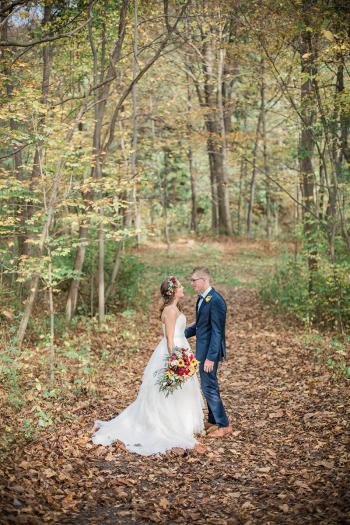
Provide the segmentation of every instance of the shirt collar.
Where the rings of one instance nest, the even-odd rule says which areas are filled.
[[[201,293],[201,296],[204,298],[209,294],[212,288],[210,285],[205,291]]]

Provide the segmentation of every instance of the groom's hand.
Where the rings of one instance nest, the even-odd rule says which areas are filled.
[[[211,360],[206,359],[204,363],[204,370],[206,373],[210,373],[213,370],[214,366],[214,361],[209,361]]]

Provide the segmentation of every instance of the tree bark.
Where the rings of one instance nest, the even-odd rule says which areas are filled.
[[[116,252],[115,259],[112,272],[110,283],[106,290],[106,296],[106,303],[115,286],[115,284],[118,274],[120,270],[121,262],[121,257],[124,244],[124,242],[123,241],[119,241]]]
[[[317,268],[317,253],[315,236],[317,226],[314,219],[316,212],[314,190],[315,183],[312,159],[314,150],[313,126],[315,121],[316,114],[314,104],[314,100],[313,79],[317,72],[314,53],[312,47],[310,32],[305,30],[301,34],[301,39],[299,52],[300,56],[302,79],[300,95],[301,130],[300,134],[299,153],[299,160],[302,191],[302,199],[304,207],[303,220],[305,243],[308,255],[308,264],[310,272],[309,283],[309,290],[311,291],[313,287],[313,275]],[[308,25],[308,1],[304,0],[303,5],[305,20],[305,24]]]
[[[79,229],[79,243],[75,257],[73,269],[77,276],[71,282],[66,305],[66,318],[67,322],[70,322],[76,310],[78,297],[79,286],[85,258],[86,246],[87,242],[87,238],[89,227],[87,224],[82,224]]]
[[[167,247],[168,254],[170,251],[170,240],[169,236],[168,217],[168,182],[169,160],[169,150],[165,147],[163,148],[164,158],[163,179],[162,183],[163,195],[163,208],[164,230],[164,236]]]
[[[260,107],[257,124],[256,130],[255,139],[253,150],[253,154],[252,171],[250,184],[247,217],[247,230],[246,232],[247,238],[251,238],[252,234],[253,207],[255,200],[256,180],[257,168],[257,155],[259,143],[260,131],[262,119],[262,107]]]
[[[247,163],[245,159],[241,157],[240,166],[239,184],[238,191],[237,216],[237,234],[240,236],[242,232],[242,226],[241,222],[242,214],[243,188],[243,183],[246,179],[247,171]]]
[[[138,41],[138,0],[134,0],[134,27],[133,50],[132,79],[134,83],[132,87],[132,141],[131,164],[131,176],[133,188],[132,191],[132,203],[134,214],[134,222],[136,230],[137,242],[140,246],[141,238],[141,219],[139,195],[138,194],[136,177],[137,175],[137,154],[138,140],[137,117],[138,108],[137,103],[137,84],[135,81],[137,74]]]
[[[227,175],[227,154],[226,137],[225,116],[223,98],[223,84],[224,82],[223,75],[225,60],[225,50],[220,46],[219,51],[218,65],[217,86],[217,116],[219,123],[218,127],[219,131],[220,141],[218,145],[218,164],[219,170],[217,175],[219,222],[219,233],[230,236],[233,234],[231,213],[230,209],[229,188],[229,183]]]
[[[266,175],[265,181],[266,203],[266,236],[269,241],[271,238],[272,229],[271,218],[271,187],[269,175],[269,169],[267,149],[266,122],[266,117],[267,109],[266,111],[265,76],[265,69],[264,59],[261,60],[261,76],[260,95],[261,99],[262,121],[262,131],[263,153],[263,164],[264,172]]]
[[[190,79],[188,74],[186,72],[187,94],[187,138],[188,142],[187,155],[188,159],[189,169],[191,188],[191,230],[197,233],[197,200],[196,183],[193,162],[192,137],[192,125],[191,121],[192,105],[192,98],[190,84]]]

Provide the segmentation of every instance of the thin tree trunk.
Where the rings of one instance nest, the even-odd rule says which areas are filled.
[[[301,224],[300,223],[302,219],[302,209],[300,205],[298,203],[302,202],[301,201],[301,200],[300,191],[301,193],[300,183],[301,182],[297,181],[296,188],[296,195],[297,203],[296,202],[297,210],[297,224]]]
[[[302,184],[302,196],[304,207],[304,215],[303,220],[306,249],[308,254],[308,264],[310,272],[309,283],[309,290],[311,291],[313,287],[313,275],[317,267],[317,255],[315,235],[315,224],[314,217],[315,213],[314,180],[314,176],[312,160],[314,150],[313,127],[315,120],[314,95],[313,86],[313,79],[316,73],[315,59],[311,43],[311,36],[309,32],[303,30],[301,37],[300,53],[302,80],[300,96],[301,112],[301,128],[299,154],[300,173]],[[306,0],[304,0],[305,22],[307,22],[308,14],[308,5]]]
[[[230,208],[229,191],[229,184],[227,174],[227,158],[226,138],[225,121],[223,101],[222,91],[224,62],[225,56],[225,50],[220,47],[219,52],[217,90],[217,118],[219,123],[218,127],[220,139],[218,146],[218,165],[219,169],[217,175],[218,199],[219,221],[219,233],[226,235],[232,235],[232,221]]]
[[[55,344],[54,346],[55,340],[55,318],[53,296],[52,268],[51,252],[49,248],[48,251],[49,260],[48,269],[48,289],[49,301],[50,323],[50,368],[50,379],[52,385],[55,380]]]
[[[70,288],[68,294],[66,306],[66,318],[67,322],[70,322],[76,310],[77,304],[79,287],[84,263],[86,250],[87,238],[89,228],[90,227],[86,224],[80,226],[79,231],[79,243],[74,262],[73,270],[78,275],[71,281]]]
[[[191,230],[196,234],[198,229],[197,214],[197,195],[195,175],[194,171],[193,158],[193,153],[192,146],[193,145],[189,144],[187,152],[188,156],[189,169],[191,186]]]
[[[53,218],[54,212],[56,206],[59,186],[60,186],[62,173],[67,159],[65,155],[58,161],[56,170],[53,178],[53,182],[50,199],[49,203],[47,207],[46,219],[40,235],[38,249],[39,255],[43,254],[46,241]],[[39,274],[34,273],[31,278],[30,288],[30,292],[27,299],[23,315],[17,333],[17,338],[18,346],[21,347],[32,311],[36,296],[40,277]],[[82,107],[66,136],[65,140],[68,144],[72,139],[75,128],[85,112],[88,104],[86,102]]]
[[[95,299],[94,297],[95,289],[95,280],[94,271],[93,269],[91,273],[90,292],[90,316],[93,317],[94,317],[95,313],[95,307],[94,303]]]
[[[110,283],[106,290],[105,299],[106,297],[106,303],[115,286],[115,284],[118,274],[120,270],[121,262],[121,257],[124,244],[124,241],[119,241],[116,253]]]
[[[217,148],[216,143],[217,139],[216,135],[217,131],[215,124],[215,118],[216,104],[214,98],[214,87],[213,83],[214,69],[213,65],[214,59],[211,41],[207,38],[203,46],[203,54],[205,59],[202,65],[204,76],[204,97],[207,113],[205,117],[205,121],[208,134],[207,145],[209,161],[212,205],[212,227],[213,233],[217,234],[219,226],[218,194],[217,177],[217,173],[218,169],[217,164]]]
[[[189,166],[189,170],[191,186],[191,230],[197,233],[197,204],[196,183],[194,171],[193,161],[192,138],[192,125],[191,121],[192,105],[192,98],[190,86],[190,81],[189,76],[190,75],[186,74],[187,88],[187,134],[188,144],[187,153]]]
[[[91,171],[91,177],[96,179],[99,183],[100,188],[99,195],[100,202],[98,208],[99,212],[98,245],[99,250],[98,261],[98,317],[100,325],[104,320],[105,312],[104,267],[104,253],[105,249],[104,228],[104,211],[102,201],[102,192],[101,188],[103,175],[102,172],[102,127],[107,101],[109,97],[111,88],[111,82],[107,82],[94,92],[95,109],[95,120],[92,147],[92,153],[94,161]],[[111,54],[106,74],[105,73],[105,30],[103,34],[99,69],[99,62],[98,51],[95,45],[92,24],[92,12],[90,12],[91,20],[88,26],[89,32],[89,38],[93,59],[93,69],[94,85],[102,84],[105,79],[112,78],[115,72],[115,66],[119,59],[125,35],[127,9],[129,4],[130,0],[123,0],[120,6],[119,13],[119,22],[118,35]],[[80,280],[76,280],[71,283],[71,290],[68,297],[70,303],[65,310],[69,312],[70,319],[74,314],[77,304],[76,299],[78,295]],[[85,250],[81,249],[79,256],[79,267],[82,268],[85,256]],[[71,291],[74,296],[70,299]]]
[[[136,174],[137,176],[137,152],[138,140],[137,117],[138,106],[137,105],[137,83],[135,82],[132,88],[132,141],[131,164],[131,176],[133,187],[131,194],[132,196],[132,205],[134,213],[134,220],[136,231],[138,245],[140,245],[141,239],[141,224],[140,205],[137,187]],[[134,0],[134,27],[133,50],[132,77],[134,83],[137,74],[138,41],[138,0]]]
[[[241,158],[240,166],[239,185],[238,192],[237,215],[237,234],[240,236],[242,232],[242,227],[241,223],[242,211],[243,187],[243,182],[246,178],[247,170],[247,164],[244,158]]]
[[[168,254],[170,251],[170,243],[168,223],[168,211],[167,213],[168,205],[168,184],[167,177],[168,179],[169,161],[168,157],[169,153],[167,148],[163,148],[164,156],[163,180],[163,207],[164,229],[164,235],[167,246]]]
[[[26,222],[25,206],[23,200],[19,199],[16,206],[19,211],[20,219],[20,226],[21,230],[17,236],[18,250],[18,257],[27,254],[27,246],[25,242],[27,238],[25,220]],[[6,90],[7,97],[10,101],[13,96],[13,92],[15,85],[11,77],[11,69],[8,62],[12,55],[11,51],[2,47],[0,50],[0,55],[3,62],[4,83]],[[22,155],[22,151],[15,147],[13,155],[13,170],[18,181],[23,182],[25,177],[24,176]],[[7,42],[8,38],[8,17],[2,21],[0,28],[0,36],[2,42]],[[19,128],[18,122],[14,119],[10,118],[9,123],[11,131],[13,131],[15,136]],[[7,2],[0,1],[0,6],[5,9]]]
[[[319,187],[318,198],[319,196],[318,205],[318,216],[320,221],[324,221],[324,213],[325,191],[325,182],[324,169],[323,162],[320,162],[319,167]]]
[[[46,43],[42,48],[42,56],[43,62],[41,96],[40,101],[43,107],[47,107],[49,99],[50,78],[52,65],[51,47],[50,43]],[[34,192],[41,173],[40,166],[40,160],[42,157],[42,149],[44,141],[41,138],[37,143],[35,150],[31,176],[29,188],[31,192]],[[50,23],[51,17],[51,6],[45,3],[43,20],[42,24],[44,29]],[[42,113],[38,120],[36,132],[39,134],[42,133],[46,120],[46,114]],[[29,206],[27,208],[27,219],[31,218],[34,212],[33,203],[29,202]]]
[[[266,197],[266,235],[268,240],[272,239],[271,238],[271,187],[269,175],[269,168],[267,150],[266,122],[266,115],[265,86],[265,71],[264,59],[261,60],[261,80],[260,93],[261,99],[262,121],[262,130],[263,152],[263,162],[264,172],[266,175],[265,185]]]
[[[211,192],[211,214],[212,232],[217,235],[218,232],[218,202],[217,191],[216,168],[216,164],[215,159],[213,138],[214,134],[212,127],[211,122],[207,124],[208,132],[207,147],[209,163],[210,182]]]
[[[104,321],[105,315],[105,295],[104,272],[105,248],[105,240],[103,220],[103,209],[104,208],[100,207],[100,220],[98,242],[99,251],[98,264],[98,315],[99,325],[101,326]]]
[[[116,103],[102,144],[101,129],[106,106],[110,94],[111,82],[106,82],[100,89],[95,91],[97,97],[100,102],[97,109],[97,115],[94,133],[93,150],[95,165],[92,170],[92,175],[99,180],[102,175],[102,171],[103,163],[107,158],[110,148],[114,141],[115,127],[118,121],[118,116],[123,104],[133,87],[152,66],[159,57],[162,51],[165,47],[173,31],[174,32],[188,5],[188,0],[182,7],[180,13],[173,26],[170,27],[166,36],[151,59],[145,65],[139,72],[134,80],[124,90]],[[118,37],[111,55],[105,79],[114,78],[116,64],[120,58],[121,51],[126,32],[126,16],[130,0],[122,0],[119,12],[119,20]],[[99,247],[104,246],[103,237],[103,210],[100,205],[100,213],[101,225],[99,229]],[[101,304],[99,307],[101,317],[104,309],[102,289],[102,281],[99,287]],[[96,62],[96,51],[94,48],[90,24],[90,38],[94,59]],[[129,223],[129,214],[125,213],[125,226]],[[100,266],[102,263],[102,252],[98,262]],[[99,268],[99,275],[102,280],[102,268]]]
[[[251,238],[252,234],[253,207],[254,206],[256,185],[257,163],[257,156],[259,141],[261,122],[262,124],[262,108],[260,107],[256,130],[255,139],[253,150],[252,172],[250,184],[249,195],[248,209],[247,216],[247,238]]]

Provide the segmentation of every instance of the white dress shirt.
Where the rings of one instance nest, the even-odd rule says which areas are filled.
[[[205,291],[200,294],[201,298],[198,304],[197,310],[198,312],[200,308],[203,301],[207,295],[208,295],[212,288],[210,285]]]

